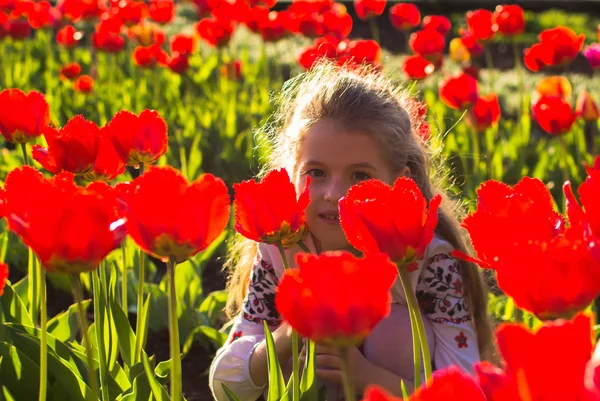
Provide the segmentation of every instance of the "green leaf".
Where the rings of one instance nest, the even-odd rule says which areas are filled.
[[[4,386],[0,386],[0,401],[17,401],[10,392],[7,387]],[[1,357],[0,359],[0,366],[1,364]]]
[[[48,321],[47,330],[49,334],[50,334],[60,341],[65,342],[75,341],[79,330],[78,315],[78,308],[77,304],[73,304],[65,311],[57,315]],[[85,313],[86,312],[92,300],[87,300],[83,300],[82,305]]]
[[[156,401],[165,401],[170,399],[166,391],[163,386],[159,383],[154,374],[154,371],[151,367],[146,353],[142,351],[142,360],[145,372],[153,395]]]
[[[4,293],[0,298],[0,306],[2,307],[2,311],[4,315],[4,320],[30,326],[34,326],[32,320],[20,297],[16,294],[8,281],[7,281],[4,288]]]
[[[122,360],[128,367],[132,366],[133,359],[135,351],[135,335],[131,327],[128,319],[118,303],[113,299],[111,302],[111,307],[112,317],[114,321],[117,334],[120,353]]]
[[[229,401],[240,401],[240,399],[235,395],[233,393],[224,383],[221,383],[223,389],[228,398]]]
[[[221,332],[213,327],[202,325],[203,326],[196,327],[189,335],[185,341],[182,351],[183,355],[186,355],[189,351],[196,337],[199,336],[202,344],[206,349],[211,349],[209,348],[217,349],[221,347],[225,342],[227,338],[226,334]]]
[[[141,328],[142,328],[141,332],[136,332],[136,336],[137,335],[141,336],[141,344],[142,348],[145,348],[148,330],[148,322],[150,302],[151,298],[150,292],[147,296],[143,307],[141,321]]]
[[[282,397],[285,391],[285,383],[277,355],[273,338],[266,321],[263,321],[267,347],[268,359],[268,363],[269,385],[267,401],[279,401]]]
[[[315,342],[308,340],[307,344],[306,357],[300,382],[301,401],[316,401],[318,398],[318,386],[316,378],[315,349]]]
[[[18,400],[37,400],[39,391],[39,365],[37,364],[26,355],[14,346],[5,342],[0,342],[0,356],[2,360],[0,364],[0,377],[2,378],[3,386]]]
[[[505,321],[511,321],[514,315],[516,309],[515,307],[514,300],[510,297],[508,297],[502,318]]]
[[[223,291],[215,291],[209,294],[202,302],[198,310],[200,312],[207,318],[207,324],[214,325],[216,321],[221,315],[223,311],[226,304],[228,295],[226,291],[222,290]]]

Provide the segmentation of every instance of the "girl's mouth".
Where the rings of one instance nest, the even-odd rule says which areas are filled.
[[[335,213],[320,213],[318,215],[321,220],[327,224],[334,225],[339,225],[339,214]]]

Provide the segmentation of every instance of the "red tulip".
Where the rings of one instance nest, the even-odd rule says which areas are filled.
[[[468,118],[469,123],[478,131],[483,131],[499,122],[501,112],[497,94],[491,94],[480,97],[477,101],[474,106],[470,111]]]
[[[110,181],[114,179],[125,172],[126,166],[125,162],[124,162],[116,151],[110,138],[101,130],[99,134],[100,136],[98,143],[98,151],[91,170],[84,174],[84,179],[89,182],[100,181]]]
[[[538,42],[531,47],[524,50],[524,63],[528,69],[534,72],[538,72],[546,66],[545,62],[543,61],[544,57],[545,49],[543,45]]]
[[[125,44],[125,40],[119,33],[122,22],[114,18],[111,20],[106,20],[104,21],[96,27],[96,31],[92,36],[93,46],[99,50],[110,53],[117,53],[124,49]]]
[[[0,11],[0,40],[4,38],[9,35],[8,29],[9,19],[8,15]]]
[[[565,100],[558,96],[543,96],[532,106],[532,115],[543,130],[552,135],[560,135],[569,132],[577,117],[577,113],[574,113],[570,105]]]
[[[335,3],[331,10],[325,11],[322,16],[323,18],[323,25],[324,33],[334,35],[339,38],[346,38],[351,32],[353,25],[352,17],[348,13],[346,7],[340,3]]]
[[[19,18],[17,19],[9,19],[8,24],[8,35],[14,40],[23,40],[27,38],[31,35],[31,27],[26,19]]]
[[[504,360],[503,369],[493,367],[487,362],[475,365],[478,381],[486,396],[488,401],[515,400],[595,400],[584,384],[584,373],[592,352],[591,322],[588,316],[580,315],[571,321],[561,320],[549,323],[534,331],[529,331],[524,325],[510,324],[502,324],[496,332],[498,346]],[[551,383],[562,383],[559,385],[548,385]],[[554,352],[547,352],[550,348]]]
[[[366,254],[383,252],[387,254],[394,263],[405,265],[408,271],[416,269],[418,260],[423,258],[425,249],[432,239],[438,219],[437,211],[441,202],[441,196],[436,195],[429,202],[429,207],[419,188],[413,180],[402,176],[396,180],[393,187],[376,180],[368,180],[350,188],[345,197],[339,201],[340,223],[348,241],[352,246]]]
[[[441,15],[430,15],[424,17],[422,23],[422,28],[425,30],[432,29],[438,31],[440,34],[444,35],[449,32],[451,28],[451,24],[450,20],[446,17]]]
[[[73,83],[73,87],[76,91],[84,93],[89,93],[93,92],[94,82],[93,78],[91,76],[87,75],[82,75],[77,78],[77,80]]]
[[[181,263],[209,246],[222,232],[227,226],[230,215],[230,204],[228,191],[224,182],[210,174],[204,174],[189,184],[180,172],[169,166],[157,167],[152,166],[134,181],[135,187],[127,197],[127,223],[128,233],[144,251],[164,261],[170,260]]]
[[[600,208],[597,200],[600,195],[600,157],[596,157],[595,168],[587,168],[588,175],[585,181],[579,186],[578,191],[583,208],[579,204],[576,200],[571,188],[570,182],[567,181],[564,186],[567,210],[569,221],[571,225],[583,230],[582,234],[586,240],[592,242],[597,246],[600,241]],[[596,250],[596,254],[600,257],[600,253]]]
[[[333,59],[337,57],[337,47],[340,41],[330,36],[326,36],[321,38],[316,39],[313,45],[301,50],[298,56],[298,63],[304,68],[308,70],[321,58],[326,58]]]
[[[128,111],[123,110],[118,112],[112,119],[103,129],[111,140],[117,152],[124,161],[129,165],[149,164],[154,162],[166,152],[168,145],[167,124],[156,111],[145,109],[138,116]]]
[[[389,314],[391,301],[390,290],[397,277],[396,269],[383,254],[371,255],[359,259],[347,252],[329,251],[318,255],[298,254],[296,258],[298,269],[290,269],[285,272],[276,290],[275,303],[279,313],[300,335],[305,336],[318,343],[338,346],[357,345],[363,342],[375,325]]]
[[[189,54],[180,54],[176,52],[172,56],[167,58],[166,63],[170,70],[176,73],[181,74],[185,73],[189,67]]]
[[[262,242],[272,244],[280,244],[285,247],[291,247],[301,241],[307,233],[305,210],[310,201],[309,192],[310,179],[308,180],[302,192],[298,196],[296,190],[285,169],[271,171],[259,182],[251,180],[232,185],[235,191],[234,207],[235,213],[235,229],[244,236],[257,242]]]
[[[463,110],[472,107],[477,101],[479,97],[477,80],[471,76],[464,73],[459,74],[459,75],[448,78],[440,83],[440,97],[443,103],[452,108]]]
[[[486,401],[484,393],[473,378],[455,366],[450,367],[434,372],[432,378],[427,385],[416,390],[406,401],[432,401],[436,400],[457,401]],[[376,386],[371,386],[366,389],[365,396],[362,401],[402,401],[401,398],[392,397],[383,390]]]
[[[466,18],[468,29],[478,41],[486,41],[493,38],[495,33],[492,27],[492,12],[488,10],[482,9],[467,12]]]
[[[4,295],[3,294],[5,285],[9,275],[9,270],[8,266],[4,263],[0,263],[0,296]]]
[[[512,188],[505,184],[494,181],[487,181],[479,188],[477,210],[463,220],[463,225],[469,233],[480,266],[496,270],[499,287],[509,296],[513,298],[516,305],[535,314],[539,319],[552,319],[563,316],[571,317],[576,312],[588,306],[600,291],[600,258],[593,254],[594,246],[582,237],[582,232],[578,225],[566,227],[562,216],[554,210],[550,193],[540,180],[525,177]],[[489,226],[499,235],[492,240],[489,234]]]
[[[381,61],[381,49],[378,43],[374,40],[344,40],[338,46],[338,65],[344,65],[348,63],[355,65],[360,65],[364,63],[378,66]]]
[[[73,22],[78,22],[80,19],[89,20],[99,17],[104,10],[103,3],[96,0],[61,0],[57,6],[63,14],[63,18],[69,19]]]
[[[118,247],[126,234],[124,222],[118,215],[115,197],[105,197],[100,192],[75,186],[72,174],[64,173],[54,179],[47,180],[36,170],[27,166],[9,173],[6,180],[6,207],[8,211],[7,217],[10,229],[19,235],[25,244],[30,247],[37,255],[46,270],[67,273],[79,273],[93,270],[113,250]],[[25,206],[19,202],[24,199],[30,200]]]
[[[159,23],[164,24],[171,22],[174,16],[174,4],[173,0],[151,0],[148,10],[150,19]]]
[[[428,60],[418,55],[409,56],[404,59],[404,63],[402,69],[409,79],[420,80],[425,78],[430,75],[435,71],[435,66]]]
[[[362,20],[365,20],[381,15],[385,9],[386,4],[388,0],[354,0],[354,4],[357,16]]]
[[[39,145],[34,145],[32,149],[32,156],[37,161],[46,169],[55,174],[65,171],[78,175],[88,172],[92,167],[97,155],[99,146],[99,128],[94,122],[85,120],[83,116],[79,115],[69,120],[65,126],[61,129],[55,129],[51,127],[46,127],[43,131],[44,136],[48,144],[48,148],[44,148]]]
[[[170,49],[172,53],[178,52],[181,55],[189,55],[195,52],[196,46],[195,38],[191,35],[187,35],[179,33],[181,34],[176,34],[171,37],[170,42]]]
[[[40,136],[44,127],[50,123],[50,117],[49,106],[45,99],[44,95],[35,91],[31,91],[26,94],[22,91],[18,89],[6,89],[0,92],[0,132],[7,141],[15,143],[25,143],[33,141],[36,137]]]
[[[469,53],[472,57],[478,57],[483,53],[484,49],[482,45],[479,41],[476,36],[469,31],[462,31],[461,34],[460,40],[467,49]]]
[[[221,47],[227,45],[230,40],[235,28],[232,21],[227,19],[205,18],[196,24],[196,30],[201,38],[207,42],[211,46]]]
[[[543,31],[539,36],[540,44],[539,51],[541,62],[546,66],[554,67],[567,65],[577,56],[582,49],[585,38],[584,34],[577,35],[569,28],[560,26],[555,28]]]
[[[137,46],[134,50],[132,57],[136,65],[140,67],[147,68],[154,68],[158,64],[162,64],[166,63],[168,56],[166,52],[161,49],[160,45],[152,45],[147,47]]]
[[[290,23],[288,21],[290,17],[288,11],[270,11],[263,20],[259,23],[259,32],[265,42],[274,42],[279,40],[285,36],[288,32],[287,27]]]
[[[41,29],[45,28],[50,27],[55,23],[55,18],[51,8],[51,4],[47,1],[39,1],[31,4],[28,8],[27,13],[27,19],[30,26],[34,29]],[[28,4],[23,2],[20,4]]]
[[[426,29],[412,33],[409,38],[409,46],[415,53],[420,55],[435,63],[440,59],[445,47],[445,40],[443,35],[436,30],[432,29]]]
[[[76,78],[80,75],[81,71],[81,66],[76,62],[72,62],[61,67],[60,71],[60,75],[61,79],[65,79],[70,80]]]
[[[493,23],[492,28],[494,32],[498,32],[503,35],[508,36],[514,36],[523,33],[525,29],[525,22],[523,10],[519,5],[498,5],[493,14],[492,21]]]
[[[63,28],[59,30],[56,36],[56,40],[58,44],[67,47],[72,47],[76,46],[83,37],[83,33],[75,30],[73,26],[68,25]]]
[[[113,15],[120,20],[127,26],[132,26],[140,23],[148,14],[148,6],[142,1],[137,1],[129,0],[124,2],[122,1],[117,2],[112,8]]]
[[[400,3],[396,4],[390,8],[390,19],[393,26],[397,29],[401,31],[406,31],[415,28],[420,24],[421,20],[421,16],[419,10],[417,6],[411,3]]]

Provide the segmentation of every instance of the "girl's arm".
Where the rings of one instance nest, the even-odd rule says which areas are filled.
[[[262,340],[255,348],[250,358],[249,371],[253,382],[258,386],[265,386],[268,382],[268,373],[267,362],[268,356],[266,344],[266,340]],[[291,326],[284,322],[283,324],[272,333],[280,364],[283,365],[287,363],[291,357],[292,353],[292,348],[291,335],[292,331]]]

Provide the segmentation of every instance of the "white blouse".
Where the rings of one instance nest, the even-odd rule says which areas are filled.
[[[474,363],[480,360],[476,335],[465,298],[459,263],[451,254],[453,247],[447,241],[434,237],[415,271],[409,273],[411,285],[415,292],[422,313],[434,369],[440,369],[455,364],[465,371],[472,373]],[[236,316],[226,343],[217,353],[210,367],[209,384],[214,397],[218,401],[229,400],[222,389],[222,382],[241,400],[252,401],[267,393],[266,386],[258,386],[253,383],[249,371],[249,361],[255,347],[264,339],[263,319],[273,331],[281,324],[281,319],[275,307],[275,290],[284,270],[281,257],[276,246],[260,244],[258,252],[241,313]],[[399,278],[392,288],[392,306],[390,315],[381,321],[368,336],[361,348],[367,360],[408,380],[413,380],[413,365],[410,321],[404,293]],[[342,393],[333,383],[320,383],[327,387],[329,399],[338,399],[332,392]],[[294,254],[301,251],[298,246],[285,251],[291,267],[295,262]],[[291,360],[282,368],[286,381],[291,372]],[[312,252],[313,245],[309,240],[305,242]]]

